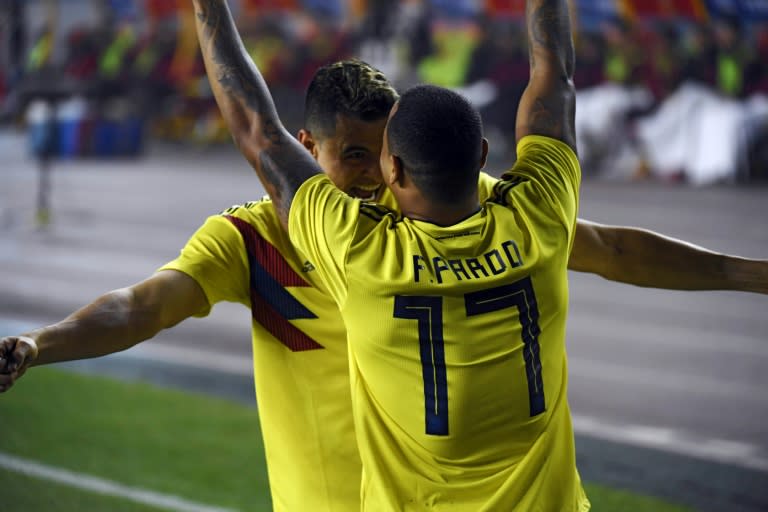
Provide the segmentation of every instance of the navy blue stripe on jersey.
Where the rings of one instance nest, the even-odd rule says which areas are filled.
[[[528,180],[519,176],[517,176],[510,179],[503,179],[497,182],[494,186],[492,196],[489,201],[503,205],[507,205],[507,195],[510,190],[516,186]]]
[[[248,258],[250,271],[250,289],[252,318],[260,324],[279,341],[294,352],[325,348],[288,321],[298,319],[314,319],[318,317],[286,290],[286,286],[299,287],[310,287],[311,285],[295,272],[278,250],[258,233],[255,228],[245,221],[234,216],[224,215],[237,228],[243,238]]]
[[[541,331],[538,323],[539,313],[533,286],[529,276],[511,284],[471,293],[465,294],[465,303],[466,313],[468,317],[492,312],[511,307],[517,307],[522,328],[523,355],[525,366],[529,397],[529,408],[531,417],[544,413],[546,409],[538,338]]]
[[[366,216],[370,218],[376,222],[380,222],[383,218],[383,217],[376,214],[367,210],[361,208],[360,211],[361,214]]]
[[[361,203],[359,210],[361,214],[366,216],[372,219],[377,222],[381,221],[384,217],[390,214],[393,214],[394,212],[386,207],[373,203]]]
[[[361,203],[360,210],[369,210],[376,213],[382,217],[386,215],[396,213],[390,209],[385,206],[375,203]]]
[[[394,318],[414,319],[418,321],[420,356],[424,386],[425,422],[426,434],[444,436],[449,434],[447,376],[444,351],[442,308],[442,297],[436,296],[395,296]]]
[[[293,320],[298,319],[307,319],[318,318],[311,311],[288,292],[260,263],[257,258],[253,258],[249,253],[249,261],[251,269],[251,275],[250,279],[251,289],[261,296],[284,318]]]

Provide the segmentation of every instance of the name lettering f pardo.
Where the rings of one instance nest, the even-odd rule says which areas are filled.
[[[447,260],[439,255],[428,259],[421,255],[413,255],[414,277],[414,282],[420,282],[426,273],[428,278],[434,276],[433,280],[440,284],[444,283],[445,275],[449,276],[453,275],[457,281],[483,278],[501,274],[509,268],[515,268],[524,264],[517,245],[512,239],[501,244],[501,247],[487,252],[479,257],[453,259]]]

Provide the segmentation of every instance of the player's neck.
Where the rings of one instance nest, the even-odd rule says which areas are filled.
[[[480,208],[480,204],[476,195],[460,203],[448,204],[429,202],[424,202],[408,205],[400,205],[403,216],[411,219],[428,222],[440,226],[452,226],[475,214]]]

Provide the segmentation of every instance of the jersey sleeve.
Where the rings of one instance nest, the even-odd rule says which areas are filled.
[[[308,179],[299,189],[293,199],[289,215],[289,237],[294,246],[313,263],[336,302],[341,303],[346,295],[345,261],[347,253],[355,235],[359,213],[360,201],[352,198],[341,191],[323,174]]]
[[[174,270],[182,272],[193,278],[202,288],[207,298],[209,306],[206,310],[195,316],[205,316],[209,314],[211,306],[222,301],[235,302],[250,306],[248,265],[242,237],[235,227],[224,216],[218,215],[208,218],[204,224],[196,231],[183,248],[177,258],[162,266],[159,270]]]
[[[480,202],[484,202],[492,197],[494,189],[499,180],[499,179],[492,176],[486,173],[481,171],[479,175],[478,186],[478,194]]]
[[[569,231],[573,230],[578,208],[578,196],[581,177],[580,165],[576,155],[570,147],[558,140],[542,136],[530,135],[520,140],[517,147],[518,158],[514,166],[504,174],[495,189],[496,201],[514,203],[516,196],[539,206],[546,206],[558,223],[562,224]]]

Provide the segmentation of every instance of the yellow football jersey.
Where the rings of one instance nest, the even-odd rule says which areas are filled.
[[[269,201],[260,201],[229,209],[221,215],[210,217],[182,249],[180,257],[161,268],[182,271],[197,281],[205,292],[210,306],[221,301],[238,302],[252,309],[252,345],[258,406],[266,452],[272,498],[275,512],[302,510],[309,506],[314,511],[356,512],[361,508],[359,498],[361,467],[353,428],[345,331],[337,305],[318,280],[313,264],[299,255],[290,243]],[[490,196],[497,180],[483,173],[479,182],[481,198]],[[394,199],[386,192],[381,203],[394,208]]]
[[[573,435],[568,405],[565,330],[568,303],[567,263],[576,222],[580,169],[575,155],[566,145],[547,137],[527,136],[518,145],[518,160],[478,212],[454,226],[444,227],[405,218],[385,208],[353,200],[336,189],[325,176],[313,177],[299,189],[291,207],[289,233],[296,247],[312,261],[340,309],[347,329],[354,417],[363,467],[362,498],[364,511],[581,511],[590,508],[576,471]]]
[[[269,201],[262,201],[231,208],[221,215],[210,217],[183,248],[179,257],[162,268],[185,272],[201,285],[211,305],[221,301],[239,302],[250,308],[252,316],[252,343],[255,385],[274,511],[294,512],[302,510],[358,512],[361,467],[353,430],[345,331],[337,306],[319,284],[314,266],[293,249]],[[243,432],[243,441],[247,442],[248,433]]]

